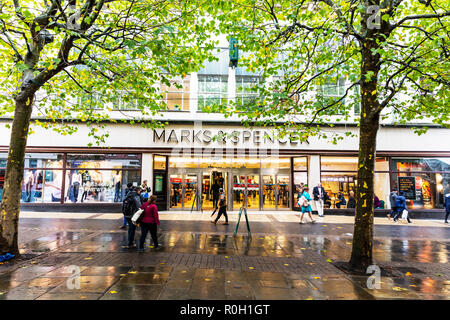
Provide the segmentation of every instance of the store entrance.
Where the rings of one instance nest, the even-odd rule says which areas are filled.
[[[262,180],[263,182],[262,187],[263,191],[262,200],[262,206],[263,210],[270,210],[289,209],[289,175],[281,174],[268,174],[266,175],[262,175]]]
[[[197,210],[197,203],[194,203],[194,201],[197,189],[197,173],[186,173],[184,174],[170,174],[170,185],[169,189],[170,201],[170,209],[192,209]]]
[[[233,174],[233,210],[239,210],[243,206],[247,208],[247,210],[259,210],[260,206],[259,202],[260,200],[260,178],[259,174]]]
[[[227,196],[228,187],[227,178],[227,172],[215,170],[210,170],[212,171],[202,172],[202,210],[211,210],[215,208],[218,204],[220,189],[224,189],[223,190]]]

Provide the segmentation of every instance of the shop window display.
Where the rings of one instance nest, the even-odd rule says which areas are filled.
[[[65,202],[70,202],[74,203],[79,202],[122,202],[124,197],[124,191],[128,183],[131,183],[136,186],[140,183],[140,175],[139,171],[103,170],[66,170]]]
[[[140,169],[141,165],[141,154],[67,154],[67,167],[73,169]]]
[[[427,209],[438,208],[443,208],[444,202],[444,195],[450,192],[450,158],[427,158],[405,159],[394,159],[392,161],[392,167],[398,172],[393,173],[393,182],[395,187],[404,187],[399,184],[399,177],[411,177],[412,185],[415,191],[412,196],[410,195],[407,200],[407,203],[410,208],[423,208]]]
[[[327,172],[326,174],[322,172],[321,181],[322,185],[329,198],[329,204],[328,204],[330,208],[346,208],[349,200],[349,196],[351,191],[355,192],[356,188],[356,181],[357,173],[348,172],[342,173],[337,172],[335,173]],[[345,204],[342,204],[342,199],[339,199],[343,196],[345,199]]]

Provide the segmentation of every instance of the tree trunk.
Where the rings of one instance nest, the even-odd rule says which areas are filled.
[[[372,37],[362,43],[361,50],[362,58],[360,70],[361,70],[361,81],[360,85],[361,103],[360,133],[358,166],[356,194],[355,222],[351,258],[349,264],[351,269],[361,272],[365,272],[368,266],[372,264],[373,258],[372,254],[373,236],[374,196],[374,172],[376,153],[376,139],[379,126],[380,112],[380,106],[377,93],[378,75],[380,68],[380,57],[378,53],[373,54],[372,49],[380,47],[376,40],[375,42],[376,37]]]
[[[379,122],[379,116],[378,114],[373,118],[361,123],[360,132],[360,148],[359,153],[356,195],[356,202],[355,217],[354,232],[352,250],[350,265],[352,269],[365,272],[368,266],[372,264],[373,221],[374,209],[374,171],[376,152],[376,139]]]
[[[30,119],[32,111],[32,105],[34,98],[34,93],[23,94],[23,91],[16,99],[16,104],[11,133],[3,196],[1,206],[0,235],[0,253],[4,254],[8,252],[16,255],[19,254],[18,243],[18,226],[24,167],[25,152],[27,141]]]

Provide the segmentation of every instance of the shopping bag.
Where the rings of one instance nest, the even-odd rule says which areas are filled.
[[[140,209],[134,213],[131,219],[132,223],[136,225],[143,212],[143,209]]]
[[[406,220],[408,217],[408,212],[405,208],[402,213],[402,219]]]

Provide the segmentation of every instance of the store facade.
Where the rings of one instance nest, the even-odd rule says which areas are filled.
[[[228,199],[228,210],[236,210],[245,205],[249,211],[297,210],[298,187],[303,183],[311,188],[321,182],[330,197],[328,208],[338,208],[337,199],[341,192],[347,203],[357,183],[357,171],[358,137],[346,137],[342,143],[335,145],[322,139],[311,138],[308,144],[295,141],[295,135],[280,137],[275,131],[265,128],[245,128],[235,123],[186,123],[171,123],[164,129],[151,130],[140,126],[114,125],[109,126],[110,137],[108,148],[86,148],[88,136],[81,125],[76,136],[65,137],[38,127],[30,137],[26,157],[21,199],[24,206],[38,203],[44,205],[51,203],[67,204],[102,203],[122,203],[126,186],[129,182],[136,186],[147,180],[158,200],[160,209],[182,211],[212,210],[214,206],[212,188],[216,182],[224,191]],[[442,209],[444,195],[450,192],[450,150],[444,150],[439,141],[450,141],[449,130],[432,128],[426,136],[417,136],[408,128],[381,127],[375,169],[375,195],[379,198],[382,208],[389,209],[389,192],[394,186],[407,192],[408,207],[412,209]],[[0,197],[3,193],[3,188],[9,137],[2,134],[0,140]],[[337,131],[357,131],[356,127],[331,129]],[[424,146],[422,150],[417,150],[417,145]]]

